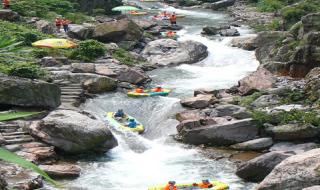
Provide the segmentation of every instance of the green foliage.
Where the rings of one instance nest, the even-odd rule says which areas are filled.
[[[120,48],[116,50],[112,53],[112,56],[113,58],[118,60],[119,61],[123,64],[130,66],[132,66],[140,63],[135,59],[134,58],[129,52],[121,48]]]
[[[273,12],[281,9],[284,5],[283,1],[279,0],[259,0],[257,4],[258,9],[263,12]]]
[[[11,152],[2,148],[0,148],[0,159],[5,161],[9,163],[17,164],[22,167],[28,169],[32,170],[42,176],[48,182],[56,187],[62,187],[56,181],[49,177],[47,173],[46,173],[37,166],[34,164]]]
[[[41,113],[42,112],[10,112],[8,113],[0,113],[0,122],[5,121],[14,120],[28,117],[37,115]]]
[[[77,12],[74,13],[70,12],[71,13],[66,13],[64,16],[69,19],[72,23],[76,24],[80,24],[85,22],[89,22],[93,21],[93,18],[83,13]]]
[[[46,72],[37,65],[32,63],[17,63],[15,64],[8,65],[2,64],[0,64],[0,72],[1,72],[10,76],[15,76],[24,78],[37,79],[46,79],[47,75],[48,75],[47,72]]]
[[[260,91],[258,92],[256,92],[251,95],[240,98],[240,97],[234,100],[235,101],[236,101],[239,103],[237,104],[245,107],[249,107],[251,104],[253,102],[260,97],[265,94],[266,93],[264,93]]]
[[[269,28],[267,29],[273,31],[277,31],[281,29],[281,23],[280,19],[275,19],[265,27]]]
[[[283,94],[282,97],[283,99],[281,101],[282,104],[286,104],[299,103],[306,101],[306,97],[303,91],[295,90],[291,91],[289,91]]]
[[[31,53],[33,57],[38,58],[39,58],[39,59],[44,57],[49,56],[50,52],[49,54],[49,50],[45,49],[43,49],[33,48]]]
[[[281,111],[274,114],[270,114],[266,112],[262,111],[253,111],[252,113],[252,117],[260,126],[264,124],[265,123],[269,123],[277,125],[282,125],[291,123],[306,124],[311,124],[315,126],[320,126],[320,117],[318,113],[314,111],[294,110],[290,110],[292,111]]]
[[[37,34],[29,32],[27,32],[23,34],[23,39],[21,39],[24,43],[25,45],[30,46],[31,46],[32,43],[37,41],[39,38]]]
[[[96,59],[105,55],[106,49],[103,43],[101,43],[95,40],[87,40],[79,43],[79,47],[77,49],[73,50],[70,56],[68,56],[72,59],[76,59],[86,61],[92,61]]]

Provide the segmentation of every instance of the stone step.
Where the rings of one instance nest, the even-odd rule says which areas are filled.
[[[17,129],[11,128],[13,129],[0,129],[0,133],[9,133],[16,132],[19,130]]]
[[[77,87],[63,86],[65,87],[60,87],[61,91],[68,90],[82,90],[82,88],[81,87]]]
[[[77,89],[73,88],[75,89],[61,89],[61,92],[64,93],[81,93],[84,91],[81,89]]]
[[[20,128],[19,125],[15,124],[0,124],[0,129],[7,128]]]
[[[64,103],[74,103],[79,101],[75,99],[74,99],[61,99],[61,102]]]
[[[29,142],[31,142],[35,140],[32,138],[26,138],[24,139],[18,139],[6,140],[6,143],[4,143],[8,145],[15,144],[19,144]]]
[[[77,95],[61,95],[61,99],[77,99],[80,97]]]
[[[22,135],[26,135],[30,133],[27,132],[10,132],[6,133],[2,133],[3,136],[9,136]]]
[[[14,136],[4,136],[2,137],[6,140],[21,139],[32,138],[31,135],[16,135]]]
[[[62,96],[66,96],[64,95],[68,96],[73,95],[73,96],[77,96],[81,95],[81,92],[80,91],[76,92],[78,91],[72,92],[71,91],[69,92],[62,91],[61,94]]]

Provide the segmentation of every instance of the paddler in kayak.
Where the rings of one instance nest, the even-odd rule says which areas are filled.
[[[163,92],[163,88],[159,86],[157,87],[151,91],[155,92]]]
[[[118,110],[114,115],[115,118],[117,119],[121,119],[125,117],[125,115],[122,109],[118,109]]]
[[[177,18],[177,17],[174,11],[173,13],[170,17],[170,21],[171,25],[176,25],[177,23],[176,24]]]
[[[167,37],[169,37],[170,38],[175,37],[176,33],[172,31],[168,31],[167,33]]]
[[[130,118],[132,119],[129,119],[128,127],[131,128],[136,128],[138,124],[135,120],[136,119]]]
[[[143,87],[139,87],[135,89],[135,92],[138,93],[144,93],[144,88]]]
[[[214,185],[211,183],[210,182],[207,178],[206,180],[202,180],[202,183],[198,183],[200,184],[194,183],[193,186],[195,187],[199,187],[201,189],[208,189],[213,187]]]
[[[139,12],[135,11],[130,11],[130,14],[137,14]]]
[[[169,181],[165,188],[163,189],[166,190],[178,190],[177,186],[175,184],[177,183],[174,181]]]

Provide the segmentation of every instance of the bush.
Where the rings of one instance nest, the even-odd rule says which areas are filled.
[[[37,65],[32,63],[22,63],[20,64],[12,64],[11,66],[3,65],[3,63],[0,67],[0,71],[10,76],[15,76],[24,78],[35,79],[44,79],[47,77],[47,73],[43,70]]]
[[[282,1],[278,0],[259,0],[257,5],[259,10],[263,12],[273,12],[281,9],[284,5],[284,3]]]
[[[28,42],[32,42],[36,39],[37,40],[50,37],[48,36],[50,35],[46,35],[40,32],[33,27],[22,23],[14,23],[0,20],[0,36],[3,36],[10,35],[10,37],[15,39],[18,41],[22,41],[28,43]]]
[[[116,50],[115,50],[112,55],[113,58],[118,60],[119,61],[123,64],[130,66],[137,65],[135,64],[139,64],[139,62],[135,59],[134,58],[129,52],[121,48],[120,48]]]
[[[280,30],[281,28],[281,21],[278,19],[274,19],[271,23],[266,26],[269,30],[276,31]]]
[[[49,56],[49,51],[45,49],[33,49],[31,53],[33,57],[38,58],[39,58],[39,59],[44,57]]]
[[[23,41],[25,45],[30,46],[31,46],[31,44],[39,39],[38,35],[34,33],[28,32],[27,32],[22,35],[23,37],[24,38],[20,40]]]
[[[78,48],[72,51],[71,55],[69,57],[72,59],[76,59],[86,61],[92,61],[96,59],[105,55],[106,49],[103,43],[101,43],[95,40],[88,40],[80,42],[80,43]]]
[[[234,103],[235,102],[239,105],[246,107],[249,107],[251,104],[253,102],[260,97],[265,94],[266,93],[264,93],[260,91],[258,92],[256,92],[251,95],[243,97],[236,97],[236,99],[234,99]]]

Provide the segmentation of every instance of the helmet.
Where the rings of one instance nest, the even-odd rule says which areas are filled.
[[[174,181],[169,181],[168,183],[173,185],[177,182]]]
[[[201,181],[204,183],[209,183],[209,180],[207,179]]]
[[[128,120],[130,121],[134,121],[136,120],[132,118],[130,119]]]

